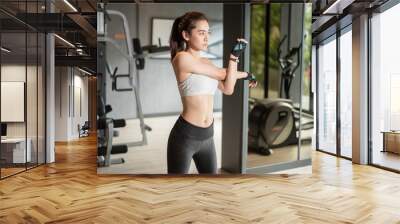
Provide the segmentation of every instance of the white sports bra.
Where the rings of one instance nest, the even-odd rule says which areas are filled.
[[[209,77],[202,75],[191,73],[188,78],[183,81],[178,83],[178,86],[181,97],[185,96],[202,95],[214,95],[216,90],[218,86],[218,81]]]

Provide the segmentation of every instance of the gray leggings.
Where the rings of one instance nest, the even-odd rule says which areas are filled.
[[[186,121],[180,116],[176,122],[169,136],[167,152],[168,174],[187,174],[189,170],[192,158],[193,158],[197,169],[200,174],[217,174],[217,165],[215,148],[213,138],[213,123],[210,127],[204,128],[193,125]]]

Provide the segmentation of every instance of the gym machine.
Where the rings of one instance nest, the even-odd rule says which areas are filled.
[[[126,144],[118,145],[113,145],[112,142],[113,137],[118,137],[118,132],[113,128],[118,128],[125,127],[126,125],[125,119],[113,119],[106,116],[112,109],[110,105],[104,105],[103,99],[99,95],[97,98],[97,110],[98,118],[97,122],[98,134],[98,149],[97,162],[99,167],[108,166],[114,164],[124,163],[124,158],[117,158],[111,159],[111,154],[122,154],[128,152],[128,147]]]
[[[264,155],[269,155],[274,151],[270,150],[276,148],[299,143],[298,134],[300,123],[300,115],[299,108],[295,108],[291,99],[290,98],[290,88],[297,69],[298,69],[301,62],[300,52],[302,49],[302,43],[297,47],[291,48],[286,56],[282,56],[282,46],[287,37],[285,35],[281,41],[280,41],[278,49],[278,61],[281,69],[280,92],[280,98],[276,99],[251,99],[249,104],[253,107],[250,109],[249,120],[248,142],[249,148],[254,150],[258,153]],[[313,123],[306,123],[302,125],[303,129],[308,129],[313,128]],[[292,59],[296,57],[296,61]]]
[[[132,41],[127,19],[123,13],[115,10],[107,10],[104,3],[98,3],[97,20],[98,25],[97,29],[98,33],[97,37],[98,45],[98,88],[98,95],[97,99],[98,105],[97,109],[98,115],[98,166],[109,166],[110,164],[123,163],[124,159],[111,160],[109,155],[114,154],[126,153],[129,146],[142,146],[147,144],[147,138],[146,131],[151,131],[151,128],[144,123],[144,118],[141,105],[141,101],[137,84],[138,82],[138,70],[144,69],[144,58],[143,51],[138,40]],[[126,121],[123,119],[115,120],[106,116],[112,109],[111,105],[106,104],[107,74],[110,75],[112,81],[111,86],[112,91],[121,92],[133,92],[135,96],[136,108],[137,115],[140,123],[141,136],[141,140],[129,142],[123,145],[112,145],[112,138],[118,136],[118,132],[113,129],[126,126]],[[126,53],[115,40],[107,36],[107,21],[111,21],[111,15],[118,17],[122,20],[127,49]],[[118,66],[112,70],[106,59],[106,48],[107,44],[111,46],[124,58],[128,61],[128,74],[118,74]],[[119,88],[118,82],[121,78],[128,79],[129,88]]]
[[[289,99],[290,99],[290,88],[295,75],[296,70],[299,68],[301,62],[300,59],[301,61],[300,55],[301,57],[300,51],[302,48],[302,43],[297,47],[291,48],[287,55],[286,55],[282,57],[282,52],[281,48],[287,37],[287,35],[285,35],[282,39],[279,44],[278,51],[278,60],[282,73],[281,71],[280,88],[280,98]],[[293,57],[295,57],[296,55],[296,61],[293,61]]]

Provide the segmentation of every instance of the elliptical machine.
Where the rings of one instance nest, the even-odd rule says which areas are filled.
[[[302,47],[302,43],[297,47],[291,48],[287,55],[282,56],[282,46],[287,37],[285,35],[281,41],[280,41],[278,49],[278,60],[282,72],[280,82],[280,98],[276,99],[251,99],[249,104],[253,107],[250,109],[249,120],[248,143],[250,149],[254,150],[258,153],[264,155],[269,155],[273,152],[271,149],[281,147],[298,143],[299,115],[298,111],[294,108],[292,100],[290,98],[290,88],[296,71],[299,67],[300,63],[300,51]],[[298,59],[295,61],[292,59],[294,58]]]

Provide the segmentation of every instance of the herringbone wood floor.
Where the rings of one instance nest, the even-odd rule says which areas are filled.
[[[172,223],[308,223],[400,223],[400,175],[381,170],[373,167],[353,165],[348,161],[317,152],[313,157],[313,175],[301,175],[239,176],[205,177],[194,176],[186,177],[146,176],[97,176],[95,163],[96,157],[95,137],[80,141],[67,144],[57,144],[57,160],[55,164],[43,166],[4,180],[0,182],[0,223]]]

